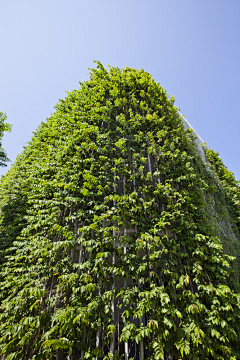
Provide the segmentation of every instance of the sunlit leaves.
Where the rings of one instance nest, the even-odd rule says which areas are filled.
[[[236,261],[223,253],[237,254],[239,235],[237,230],[238,192],[236,182],[214,155],[209,153],[223,185],[217,180],[216,175],[201,159],[192,141],[194,135],[184,129],[178,110],[163,89],[143,70],[111,68],[107,71],[98,61],[97,68],[90,71],[90,80],[80,84],[80,89],[68,93],[67,97],[56,105],[56,110],[46,122],[41,124],[30,142],[1,183],[1,233],[3,266],[1,273],[0,349],[4,357],[45,359],[57,356],[67,357],[84,351],[85,358],[101,357],[102,346],[109,347],[111,337],[118,334],[122,342],[144,343],[146,359],[165,359],[169,354],[176,358],[201,359],[205,357],[228,360],[239,358],[240,298],[230,272]],[[119,311],[119,323],[112,320],[112,301],[115,297],[115,306]],[[224,186],[228,196],[234,195],[234,210],[222,195]],[[96,334],[101,331],[101,345],[96,349]],[[225,238],[221,229],[228,232]]]

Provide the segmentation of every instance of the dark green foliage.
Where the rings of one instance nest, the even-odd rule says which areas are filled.
[[[209,148],[206,148],[205,152],[208,160],[211,165],[210,172],[210,179],[209,183],[212,187],[212,191],[211,198],[214,204],[214,211],[211,211],[212,221],[216,233],[219,237],[223,245],[224,251],[230,255],[235,256],[237,261],[234,261],[231,265],[234,270],[234,277],[238,284],[234,283],[238,288],[240,277],[240,244],[239,240],[240,236],[240,192],[239,181],[235,180],[233,173],[228,170],[224,165],[218,154]]]
[[[219,157],[219,153],[215,152],[211,149],[207,149],[206,154],[207,158],[211,165],[211,168],[214,170],[218,177],[224,190],[228,205],[228,210],[232,213],[233,217],[232,217],[237,227],[238,231],[240,231],[240,192],[239,181],[236,180],[233,173],[228,170]]]
[[[26,148],[1,182],[1,234],[3,262],[1,276],[0,348],[4,359],[79,359],[83,351],[86,359],[110,359],[109,346],[113,336],[120,337],[119,343],[145,344],[145,359],[209,359],[236,360],[240,358],[240,297],[237,291],[238,263],[223,253],[220,219],[225,218],[230,234],[225,243],[231,242],[232,236],[239,245],[239,203],[230,201],[231,195],[220,181],[224,181],[217,169],[202,162],[193,142],[194,134],[185,130],[174,102],[149,74],[142,70],[111,68],[107,71],[98,61],[97,68],[90,71],[90,79],[57,104],[55,113],[41,125]],[[119,321],[114,323],[111,312],[112,299],[122,308]],[[213,204],[213,199],[222,193],[222,202]],[[96,333],[101,335],[100,346],[96,348]],[[121,351],[120,347],[115,356],[120,359]],[[122,283],[123,278],[128,280],[126,288]],[[232,184],[233,179],[229,174],[228,181]],[[230,243],[231,254],[236,255]]]
[[[6,162],[10,161],[9,160],[7,157],[5,150],[2,147],[2,140],[4,131],[11,131],[11,125],[5,121],[7,118],[6,114],[0,111],[0,166],[6,166]]]

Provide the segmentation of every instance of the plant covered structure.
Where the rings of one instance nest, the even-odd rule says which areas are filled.
[[[107,70],[97,61],[97,67],[90,70],[90,78],[56,105],[56,111],[40,126],[8,172],[1,180],[1,269],[0,348],[3,359],[105,359],[146,360],[209,359],[240,360],[239,230],[240,218],[240,191],[238,183],[215,152],[205,148],[205,162],[196,147],[194,132],[186,129],[174,101],[147,72],[130,68],[122,69],[111,67]]]

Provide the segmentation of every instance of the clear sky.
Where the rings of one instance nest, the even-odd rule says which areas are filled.
[[[53,107],[59,99],[67,96],[65,92],[78,87],[78,81],[88,80],[88,68],[94,66],[93,60],[100,60],[104,66],[112,66],[142,68],[149,72],[167,91],[170,96],[175,95],[176,103],[182,113],[201,137],[213,150],[218,151],[228,169],[235,173],[236,178],[240,179],[240,47],[240,0],[78,0],[2,0],[0,4],[1,19],[0,24],[0,110],[7,112],[8,120],[13,126],[12,133],[4,135],[3,144],[12,162],[31,138],[33,131],[54,111]],[[0,174],[4,174],[8,169],[0,167]]]

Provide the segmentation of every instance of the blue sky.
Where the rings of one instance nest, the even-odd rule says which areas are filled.
[[[88,80],[88,68],[94,66],[93,60],[100,60],[104,66],[112,66],[142,68],[149,72],[171,96],[175,94],[176,104],[189,122],[202,138],[214,150],[219,152],[226,166],[240,179],[239,157],[240,153],[240,6],[239,0],[113,0],[10,0],[1,2],[0,43],[1,54],[0,65],[0,110],[7,112],[8,121],[13,124],[12,132],[4,136],[3,144],[12,162],[31,138],[33,131],[54,111],[53,107],[59,99],[67,96],[65,92],[78,87],[78,81]],[[4,174],[8,169],[0,168],[0,174]]]

